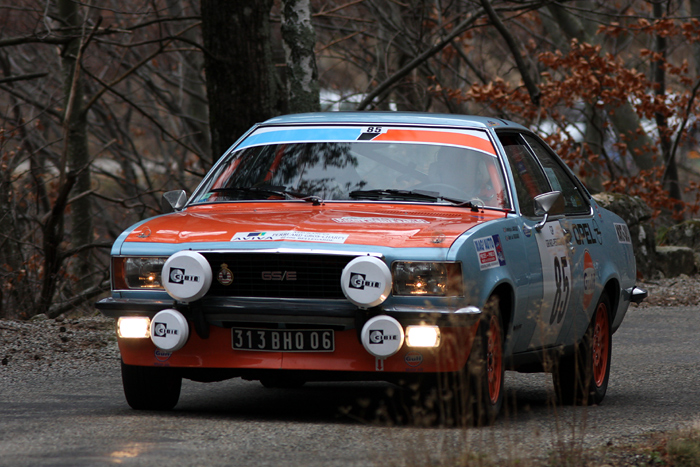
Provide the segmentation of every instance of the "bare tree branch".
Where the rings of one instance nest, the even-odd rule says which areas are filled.
[[[34,73],[16,76],[6,77],[0,79],[0,83],[6,83],[31,80],[47,76],[49,74],[45,72],[46,73]]]
[[[491,4],[489,0],[481,0],[482,5],[492,23],[504,39],[513,57],[520,72],[521,76],[530,96],[531,101],[535,106],[539,106],[540,96],[540,91],[532,74],[529,64],[523,58],[521,52],[523,48],[515,36],[511,34],[507,27],[503,23]]]
[[[419,55],[371,91],[357,106],[357,110],[363,110],[370,105],[375,98],[383,93],[396,83],[406,76],[413,70],[451,43],[452,40],[466,31],[477,21],[483,12],[483,10],[475,10],[471,15],[455,27],[452,32],[436,44]]]

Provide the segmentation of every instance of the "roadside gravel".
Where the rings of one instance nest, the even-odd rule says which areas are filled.
[[[652,280],[639,284],[639,286],[646,289],[649,293],[649,297],[639,305],[643,307],[658,306],[697,306],[700,302],[700,275],[688,276],[683,274],[677,277]]]
[[[85,372],[93,373],[97,367],[104,366],[105,360],[120,360],[117,346],[113,319],[100,316],[71,319],[60,317],[56,319],[47,319],[41,315],[29,320],[0,320],[0,381],[7,383],[20,378],[27,372],[51,372],[67,376],[77,376]]]

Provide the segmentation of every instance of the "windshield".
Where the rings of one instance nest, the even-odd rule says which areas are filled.
[[[469,201],[482,207],[509,208],[501,169],[495,155],[466,147],[406,142],[342,141],[338,142],[301,142],[255,145],[232,152],[207,178],[193,202],[228,202],[238,200],[274,200],[319,198],[323,200],[394,200],[429,202]]]

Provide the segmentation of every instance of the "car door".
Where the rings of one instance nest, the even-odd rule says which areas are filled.
[[[565,169],[542,142],[528,133],[512,131],[498,134],[501,143],[505,150],[514,180],[520,215],[525,241],[524,246],[529,259],[529,296],[527,309],[518,310],[514,322],[517,332],[514,351],[518,352],[552,346],[560,342],[567,333],[575,319],[573,311],[583,292],[583,269],[578,267],[584,253],[573,246],[572,220],[590,212],[590,206],[581,194],[581,189],[567,173]],[[547,222],[540,229],[534,228],[543,218],[536,213],[534,197],[550,191],[561,191],[564,197],[565,211],[562,215],[550,216]]]
[[[533,336],[531,347],[537,346],[539,337],[543,337],[544,345],[567,343],[567,334],[573,324],[577,322],[580,329],[574,331],[577,336],[582,335],[587,325],[587,312],[593,299],[596,284],[593,257],[599,257],[602,240],[602,233],[593,214],[589,200],[589,194],[558,157],[537,137],[523,133],[523,137],[543,168],[552,190],[561,192],[564,199],[564,213],[558,220],[548,223],[548,228],[538,240],[541,258],[551,257],[551,270],[543,262],[543,294],[543,308],[551,300],[549,325],[554,326],[552,336]],[[551,230],[555,230],[556,246],[550,247],[546,237],[552,235]],[[549,250],[549,255],[544,255],[544,250]]]

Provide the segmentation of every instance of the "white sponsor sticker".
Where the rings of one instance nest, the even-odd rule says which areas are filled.
[[[615,229],[619,243],[624,244],[632,244],[631,237],[627,224],[614,223]]]
[[[337,223],[350,224],[357,223],[361,224],[370,223],[397,224],[426,224],[430,223],[426,219],[410,218],[397,218],[375,217],[358,217],[346,216],[348,217],[336,218],[331,219]]]
[[[505,265],[506,263],[502,248],[500,241],[499,235],[493,235],[491,236],[474,239],[474,244],[478,259],[479,260],[480,270],[488,269]]]
[[[246,242],[269,241],[301,241],[327,243],[343,243],[348,239],[349,234],[339,234],[315,232],[289,231],[268,231],[264,232],[261,231],[257,232],[237,232],[231,239],[232,242]]]

